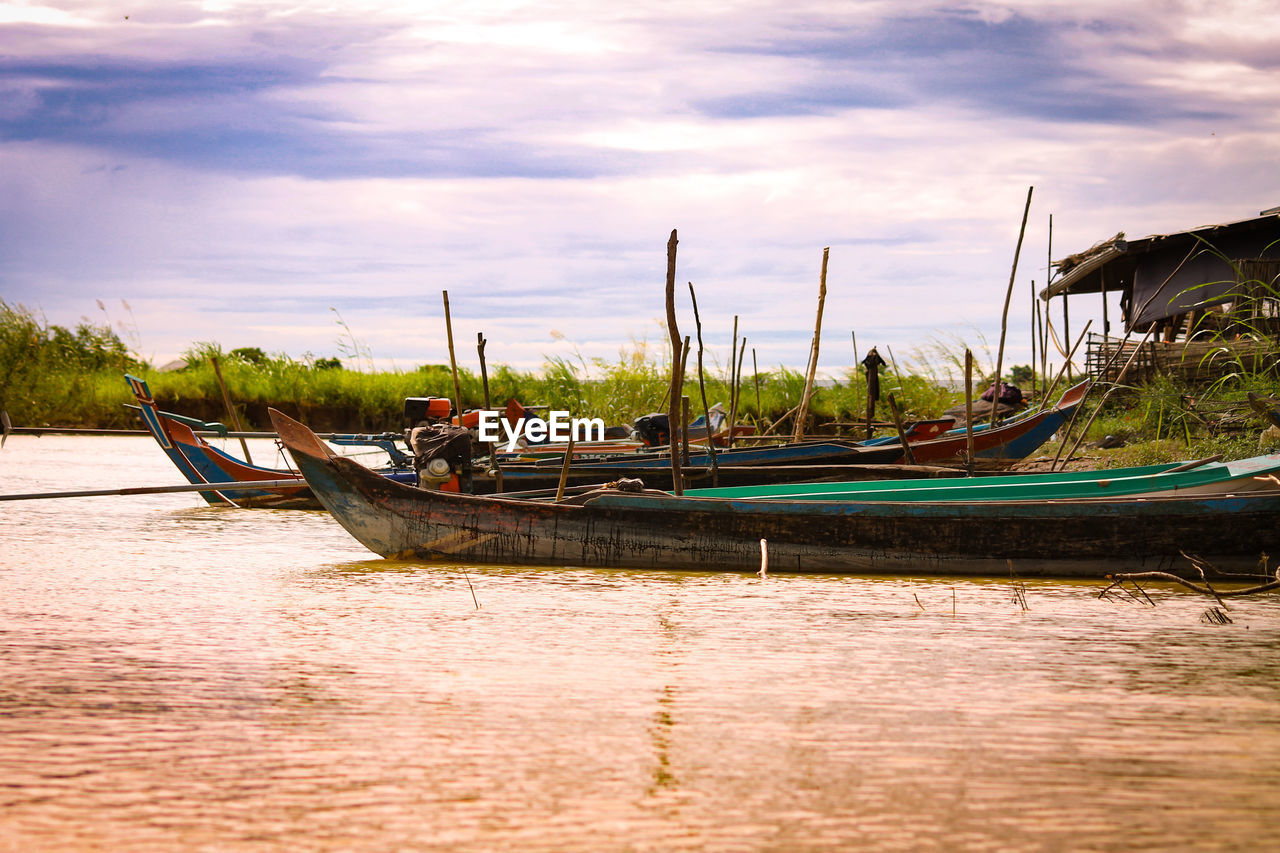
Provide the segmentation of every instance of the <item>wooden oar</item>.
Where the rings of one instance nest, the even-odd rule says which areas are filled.
[[[0,501],[8,501],[63,498],[109,496],[125,496],[191,492],[232,492],[306,486],[305,480],[300,479],[269,480],[245,482],[210,483],[147,487],[131,487],[119,489],[90,490],[0,495]]]
[[[12,434],[40,436],[45,435],[102,436],[151,436],[148,430],[91,428],[17,427],[9,426],[4,435]],[[193,430],[194,434],[201,437],[232,438],[275,439],[279,436],[276,432],[256,431],[237,431]],[[320,439],[345,438],[356,434],[326,433],[316,433]]]

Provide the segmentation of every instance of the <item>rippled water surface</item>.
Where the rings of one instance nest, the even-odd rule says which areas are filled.
[[[428,565],[377,560],[321,512],[209,509],[194,494],[0,502],[0,850],[883,850],[1262,849],[1280,842],[1280,604],[1274,596],[1231,602],[1228,625],[1201,620],[1212,603],[1171,589],[1152,588],[1155,606],[1098,600],[1099,584],[1029,582],[1023,609],[1009,580],[801,577]],[[0,450],[0,494],[174,484],[179,476],[148,439],[17,437]]]

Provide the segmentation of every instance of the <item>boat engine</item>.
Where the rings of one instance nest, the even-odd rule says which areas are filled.
[[[447,398],[405,398],[405,420],[418,424],[406,430],[405,441],[412,453],[419,487],[457,492],[472,492],[472,439],[469,430],[450,422],[451,406]]]

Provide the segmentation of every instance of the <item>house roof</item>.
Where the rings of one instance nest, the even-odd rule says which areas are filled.
[[[1067,293],[1098,292],[1104,289],[1117,290],[1132,280],[1132,274],[1143,255],[1164,250],[1188,251],[1198,245],[1213,245],[1227,236],[1233,237],[1271,228],[1280,239],[1280,207],[1263,210],[1257,217],[1226,223],[1208,225],[1173,233],[1152,235],[1136,240],[1126,240],[1123,232],[1096,244],[1085,251],[1064,257],[1052,265],[1058,270],[1058,278],[1039,294],[1045,300]]]

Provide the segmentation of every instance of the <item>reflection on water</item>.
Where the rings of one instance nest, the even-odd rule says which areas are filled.
[[[1096,600],[1097,584],[1030,582],[1024,611],[1008,582],[738,575],[426,565],[376,560],[321,513],[207,508],[191,495],[0,503],[0,849],[559,850],[790,849],[1258,849],[1280,840],[1280,665],[1275,662],[1280,609],[1274,597],[1232,602],[1228,626],[1201,622],[1207,602],[1169,590],[1155,591],[1156,607]],[[142,441],[15,437],[0,452],[0,492],[173,483],[167,463]]]

